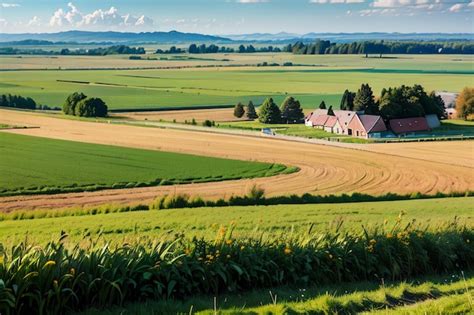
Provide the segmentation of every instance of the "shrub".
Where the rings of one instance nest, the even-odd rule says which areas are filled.
[[[205,127],[211,127],[213,126],[213,122],[209,120],[206,119],[206,120],[202,122],[202,125]]]

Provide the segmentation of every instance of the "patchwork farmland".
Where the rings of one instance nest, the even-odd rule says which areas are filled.
[[[472,55],[392,55],[388,56],[338,55],[305,55],[286,53],[153,54],[154,50],[170,47],[146,45],[146,55],[66,56],[56,54],[44,55],[0,56],[0,97],[0,147],[0,314],[214,314],[262,314],[307,313],[344,314],[388,312],[401,313],[472,313],[474,242],[474,177],[472,123],[468,114],[462,119],[442,120],[439,127],[418,138],[398,137],[399,143],[379,143],[304,125],[304,117],[317,108],[327,117],[342,105],[341,96],[369,84],[378,107],[383,89],[419,84],[426,98],[435,99],[431,91],[447,91],[454,96],[473,85]],[[262,103],[278,108],[277,122],[259,119],[266,114]],[[108,105],[108,113],[98,115],[97,104]],[[296,108],[284,108],[290,95]],[[257,116],[248,117],[251,100]],[[287,115],[293,111],[302,117],[292,120]],[[413,104],[420,99],[402,96]],[[50,48],[59,51],[61,45]]]
[[[100,96],[107,102],[112,110],[158,109],[162,108],[233,105],[239,101],[252,101],[258,105],[267,97],[272,96],[279,104],[288,94],[297,97],[304,108],[313,109],[323,100],[331,104],[338,104],[344,89],[357,89],[363,81],[370,83],[378,93],[382,88],[392,86],[422,84],[428,90],[460,91],[467,82],[474,81],[474,72],[470,70],[469,65],[472,61],[470,57],[454,58],[440,57],[427,59],[416,56],[404,56],[397,59],[380,61],[376,59],[365,60],[360,56],[343,59],[339,57],[310,57],[301,59],[308,64],[317,63],[317,67],[232,67],[173,69],[127,70],[82,70],[68,71],[64,70],[32,71],[4,71],[0,77],[0,94],[9,93],[32,97],[40,103],[52,107],[61,106],[68,94],[79,90],[88,95]],[[264,55],[260,57],[272,61],[272,56]],[[289,54],[290,59],[304,57],[293,57]],[[179,60],[175,66],[180,67]]]

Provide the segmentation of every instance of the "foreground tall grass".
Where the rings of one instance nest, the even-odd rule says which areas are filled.
[[[304,235],[295,235],[271,240],[237,239],[232,238],[232,225],[228,228],[222,227],[214,241],[208,241],[196,239],[187,240],[182,236],[177,236],[174,242],[139,240],[134,244],[123,244],[119,246],[96,246],[93,241],[88,245],[70,247],[66,245],[67,235],[63,235],[59,241],[50,243],[43,247],[22,243],[9,249],[2,249],[0,257],[0,314],[62,314],[69,311],[76,311],[91,307],[104,307],[149,299],[181,299],[198,294],[211,294],[216,296],[226,292],[239,292],[251,289],[289,285],[300,285],[305,286],[360,281],[403,280],[416,276],[472,270],[474,259],[474,230],[453,224],[428,230],[408,226],[402,227],[398,221],[392,228],[384,225],[370,231],[363,229],[358,233],[343,233],[339,232],[316,234],[311,231]]]

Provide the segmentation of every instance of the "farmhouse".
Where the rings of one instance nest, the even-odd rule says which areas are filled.
[[[319,128],[320,129],[324,129],[325,131],[340,134],[348,134],[347,128],[349,123],[356,114],[357,113],[353,111],[341,110],[334,110],[334,116],[330,115],[327,115],[328,110],[321,109],[317,109],[305,117],[305,125],[311,127]]]
[[[349,135],[362,138],[380,138],[383,132],[387,131],[386,126],[381,116],[375,115],[356,114],[350,122],[347,129]]]
[[[426,117],[413,117],[415,118],[410,118],[394,119],[390,120],[389,123],[391,129],[395,134],[400,135],[405,135],[416,132],[422,131],[426,131],[430,130]]]
[[[328,132],[347,135],[364,138],[375,137],[381,137],[381,133],[387,130],[385,124],[380,116],[359,114],[355,111],[339,110],[335,110],[333,115],[328,115],[326,110],[317,109],[308,115],[305,119],[305,124],[308,126],[323,129]]]

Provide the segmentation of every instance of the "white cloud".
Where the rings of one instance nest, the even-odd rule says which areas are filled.
[[[440,9],[447,9],[450,5],[450,11],[457,12],[465,7],[471,5],[461,0],[375,0],[370,6],[377,8],[402,8],[425,9],[429,10]]]
[[[468,5],[468,7],[474,7],[474,1],[471,1]]]
[[[73,3],[69,2],[67,11],[65,11],[61,8],[55,11],[49,21],[49,25],[54,28],[61,27],[82,28],[89,29],[100,28],[105,26],[111,29],[119,29],[127,27],[138,28],[149,28],[154,25],[154,21],[150,18],[143,15],[138,17],[128,14],[123,14],[119,13],[118,9],[113,6],[106,10],[98,9],[86,14],[82,13]]]
[[[1,3],[0,7],[1,6],[3,8],[7,8],[20,7],[20,5],[15,3]]]
[[[463,9],[466,5],[467,4],[458,3],[456,4],[455,4],[449,8],[450,13],[451,12],[456,12],[454,13],[461,11],[461,9]]]
[[[27,24],[28,27],[39,26],[41,25],[41,19],[36,16],[34,16]]]
[[[410,0],[375,0],[372,4],[373,7],[383,7],[385,8],[390,7],[388,8],[395,7],[399,7],[408,5],[412,4]]]

